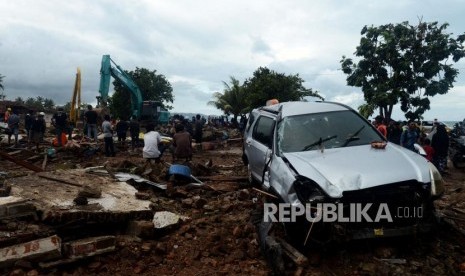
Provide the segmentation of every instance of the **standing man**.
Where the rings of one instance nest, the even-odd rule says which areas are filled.
[[[63,132],[67,133],[67,116],[62,107],[59,107],[57,111],[59,111],[53,115],[52,120],[52,124],[55,126],[57,139],[58,147],[62,147],[63,146],[62,139],[62,134]]]
[[[375,119],[375,125],[378,131],[386,138],[387,138],[387,128],[385,124],[384,123],[384,118],[382,116],[378,115]]]
[[[10,145],[11,139],[11,135],[14,135],[15,139],[15,147],[19,146],[18,145],[18,144],[19,124],[20,120],[18,115],[17,115],[15,111],[13,111],[11,115],[9,115],[7,123],[8,123],[8,130],[9,128],[8,137],[8,145]]]
[[[118,140],[119,143],[120,141],[121,146],[125,147],[125,143],[126,139],[127,131],[129,127],[129,125],[127,121],[123,119],[124,120],[119,120],[116,124],[116,129]]]
[[[402,132],[400,141],[401,143],[400,145],[404,147],[413,151],[415,151],[415,149],[414,145],[417,141],[419,137],[419,135],[417,131],[415,122],[414,121],[410,121],[408,125],[408,129]]]
[[[88,109],[85,113],[85,117],[87,128],[87,132],[89,139],[92,139],[92,137],[94,138],[94,142],[97,143],[97,120],[98,116],[97,112],[92,109],[92,105],[88,105],[87,107]]]
[[[4,122],[7,123],[8,123],[8,120],[11,113],[11,108],[7,108],[7,110],[4,114]]]
[[[202,137],[203,135],[203,122],[201,119],[201,118],[200,114],[197,114],[196,117],[194,134],[194,138],[197,144],[198,149],[200,145],[201,148]]]
[[[140,125],[136,117],[134,116],[133,116],[129,124],[129,129],[131,137],[131,145],[133,151],[137,145],[138,147],[140,129]]]
[[[32,124],[34,120],[33,116],[32,116],[28,113],[25,118],[25,128],[27,135],[27,139],[28,147],[32,137],[31,136],[31,132]]]
[[[43,138],[46,128],[46,124],[44,118],[45,115],[44,112],[40,112],[37,117],[32,121],[31,132],[31,139],[36,146],[37,153],[38,151],[39,153],[39,145]]]
[[[184,126],[183,124],[178,124],[175,126],[176,132],[173,137],[173,148],[174,146],[173,162],[177,159],[185,159],[186,162],[191,160],[192,158],[192,141],[191,136],[189,132],[185,131]]]
[[[112,156],[113,158],[115,155],[113,140],[113,132],[112,125],[110,121],[110,116],[105,114],[104,118],[104,122],[102,124],[102,128],[104,136],[105,150],[105,155],[108,157]]]

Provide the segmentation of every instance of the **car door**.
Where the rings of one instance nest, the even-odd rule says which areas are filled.
[[[273,139],[273,132],[275,125],[275,118],[268,116],[262,115],[258,117],[256,122],[253,128],[251,137],[247,137],[246,142],[246,149],[250,167],[251,172],[253,177],[258,180],[261,181],[263,173],[266,163],[267,154],[271,150]]]

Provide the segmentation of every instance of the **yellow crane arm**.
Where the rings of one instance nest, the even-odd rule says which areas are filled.
[[[77,70],[74,88],[73,94],[71,102],[70,115],[70,122],[76,125],[80,111],[81,101],[81,72],[79,67],[78,66]]]

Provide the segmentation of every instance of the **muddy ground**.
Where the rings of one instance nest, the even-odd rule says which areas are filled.
[[[87,258],[77,262],[44,269],[31,262],[22,262],[1,272],[6,275],[194,275],[270,275],[272,271],[261,253],[255,228],[251,221],[252,212],[263,199],[264,195],[253,189],[246,180],[247,172],[241,161],[241,146],[239,141],[228,143],[216,143],[214,150],[196,150],[190,165],[193,175],[203,180],[206,186],[200,188],[180,185],[167,192],[145,185],[135,185],[141,193],[148,195],[152,210],[166,210],[190,218],[176,226],[150,235],[130,236],[111,225],[102,226],[101,233],[116,234],[117,240],[115,252]],[[310,244],[307,251],[308,264],[298,269],[293,262],[285,258],[287,275],[397,275],[401,274],[458,275],[465,272],[465,170],[449,167],[449,174],[443,175],[446,182],[446,194],[436,202],[440,219],[436,230],[429,235],[420,235],[412,237],[348,242],[321,246]],[[135,153],[120,148],[115,157],[106,157],[99,151],[84,155],[82,150],[70,149],[56,152],[56,157],[47,161],[46,171],[65,170],[103,165],[110,169],[135,167],[142,173],[141,168],[144,164],[139,148]],[[0,171],[8,173],[8,177],[16,177],[34,173],[29,170],[12,162],[0,158]],[[21,151],[15,157],[26,160],[35,154],[32,150],[13,149],[1,144],[0,150],[7,152]],[[163,175],[167,169],[167,164],[164,168],[156,167],[146,176],[161,182],[169,182]],[[30,162],[40,167],[43,162],[42,158]],[[165,155],[164,161],[171,163],[172,159]],[[29,222],[23,220],[15,223],[24,225]],[[49,147],[43,144],[41,150]]]

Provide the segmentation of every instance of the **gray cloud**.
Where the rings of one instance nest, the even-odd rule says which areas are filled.
[[[281,73],[298,74],[305,80],[304,86],[317,90],[329,100],[340,100],[356,108],[360,102],[360,89],[346,86],[344,74],[339,70],[342,55],[351,56],[360,40],[360,31],[364,25],[376,25],[406,21],[417,23],[420,17],[425,21],[450,22],[448,31],[456,34],[463,33],[464,22],[460,0],[431,1],[410,0],[402,1],[374,1],[370,2],[358,0],[340,1],[275,1],[220,1],[206,0],[201,2],[182,0],[173,1],[127,0],[118,1],[100,0],[93,1],[27,0],[15,0],[2,2],[2,15],[0,27],[0,72],[4,77],[5,93],[10,100],[18,96],[25,98],[38,95],[54,99],[60,105],[70,100],[77,66],[81,68],[83,101],[94,103],[98,92],[100,63],[103,54],[109,54],[124,70],[133,70],[137,67],[153,70],[166,76],[173,86],[175,98],[175,111],[183,112],[221,114],[214,107],[206,105],[213,93],[224,89],[222,81],[228,82],[231,75],[242,82],[262,65]],[[425,117],[447,117],[453,120],[461,120],[464,115],[459,109],[449,107],[465,92],[465,80],[463,73],[449,94],[432,99],[432,108]],[[465,60],[457,65],[461,73],[465,72]]]

